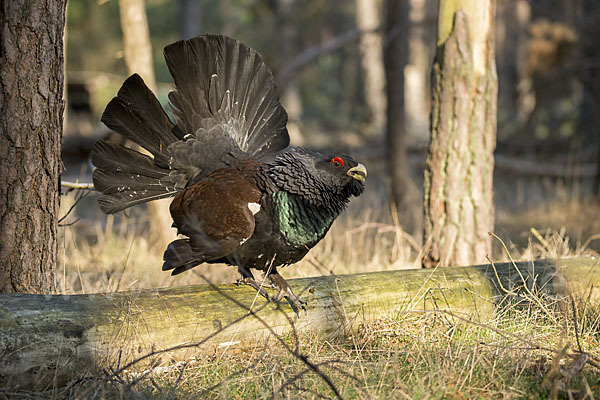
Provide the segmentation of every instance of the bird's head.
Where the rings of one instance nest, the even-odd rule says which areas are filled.
[[[364,191],[367,171],[364,165],[357,162],[347,155],[342,155],[332,154],[320,158],[316,161],[315,166],[319,174],[320,179],[330,188],[344,197],[358,196]]]
[[[357,162],[347,155],[339,154],[324,154],[302,148],[296,148],[279,155],[271,170],[271,176],[278,186],[288,192],[300,196],[308,203],[329,208],[337,212],[341,212],[351,196],[358,196],[364,191],[367,172],[365,166]]]

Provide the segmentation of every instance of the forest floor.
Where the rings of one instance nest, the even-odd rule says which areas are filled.
[[[330,340],[309,335],[281,337],[287,348],[275,338],[243,351],[220,350],[209,356],[201,352],[186,362],[147,370],[142,373],[94,376],[43,392],[11,392],[0,390],[0,398],[55,399],[187,399],[196,398],[237,399],[271,398],[275,399],[326,398],[367,399],[508,399],[516,398],[543,399],[549,398],[590,399],[600,398],[600,310],[582,302],[574,303],[576,307],[564,307],[545,300],[530,302],[527,307],[500,309],[493,319],[481,323],[468,321],[450,313],[403,313],[363,325],[353,334]]]
[[[306,335],[281,337],[288,348],[274,339],[250,349],[223,352],[207,356],[203,351],[187,363],[147,371],[143,374],[92,377],[40,393],[0,391],[0,398],[102,399],[133,398],[183,399],[200,397],[231,399],[266,398],[348,398],[371,399],[409,398],[413,399],[532,398],[566,398],[589,399],[600,398],[600,306],[587,303],[584,299],[565,306],[544,298],[530,301],[527,307],[501,309],[488,321],[470,322],[448,313],[405,313],[362,324],[355,333],[335,339]],[[83,220],[71,225],[75,217],[66,218],[60,233],[59,291],[66,294],[120,291],[148,287],[160,287],[204,283],[203,278],[193,272],[174,277],[160,270],[162,249],[156,249],[141,233],[148,225],[134,213],[131,217],[110,218],[104,223],[87,223]],[[327,237],[298,264],[283,270],[285,278],[418,267],[421,239],[402,230],[396,215],[388,209],[375,206],[376,196],[350,209],[333,227]],[[590,201],[567,198],[517,213],[497,211],[497,233],[506,243],[513,258],[522,260],[587,255],[597,256],[600,242],[600,205]],[[203,267],[203,274],[216,283],[234,282],[237,277],[235,268],[216,265]],[[505,260],[509,257],[496,242],[494,260]],[[66,212],[74,200],[73,196],[63,199],[62,211]]]

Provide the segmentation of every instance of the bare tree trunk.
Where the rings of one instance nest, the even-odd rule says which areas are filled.
[[[596,172],[593,181],[592,189],[598,203],[600,203],[600,69],[596,68],[587,68],[581,73],[579,78],[582,84],[584,92],[589,96],[591,109],[593,110],[595,124],[588,134],[590,137],[595,139],[595,145],[597,149],[596,158]],[[590,15],[596,17],[585,23],[580,23],[576,24],[579,38],[578,45],[582,52],[581,56],[585,59],[590,60],[596,60],[600,59],[600,50],[598,46],[597,39],[600,34],[600,5],[598,2],[588,1],[579,6],[583,7],[580,13],[584,14],[580,21],[588,20]]]
[[[300,123],[304,109],[303,105],[302,96],[296,80],[291,77],[284,86],[280,87],[281,95],[281,101],[287,112],[288,116],[287,130],[290,137],[290,144],[293,146],[304,146],[305,142]],[[293,22],[295,0],[280,0],[277,4],[277,25],[279,47],[279,51],[282,56],[282,62],[285,63],[292,59],[298,53],[297,44],[297,32],[296,27]]]
[[[179,0],[179,34],[181,39],[189,39],[194,37],[200,33],[201,29],[201,13],[200,0]]]
[[[407,26],[408,10],[405,0],[387,0],[387,7],[385,59],[385,68],[387,83],[387,143],[392,199],[398,211],[405,211],[409,203],[409,192],[412,186],[409,174],[409,167],[406,148],[405,109],[404,85],[405,81],[404,70],[407,60],[407,41],[404,32]]]
[[[531,4],[526,0],[516,0],[508,2],[502,2],[498,4],[495,32],[497,67],[499,74],[499,93],[498,98],[499,108],[504,110],[505,120],[499,122],[503,129],[504,137],[515,134],[518,129],[525,125],[533,109],[535,101],[532,78],[527,76],[527,41],[528,37],[527,28],[531,18]]]
[[[63,35],[65,24],[65,0],[11,0],[2,2],[0,9],[1,30],[0,45],[1,62],[0,67],[0,198],[0,292],[52,293],[55,289],[55,274],[57,250],[57,216],[59,205],[59,179],[61,167],[60,150],[62,136],[64,104],[63,97],[64,80]]]
[[[382,36],[379,32],[371,32],[380,27],[381,23],[378,2],[371,0],[355,0],[356,11],[355,12],[357,25],[360,30],[367,32],[359,37],[359,45],[361,65],[364,73],[364,79],[365,97],[367,105],[371,114],[371,126],[368,133],[374,135],[381,134],[384,129],[386,118],[386,108],[385,75]]]
[[[427,20],[433,10],[430,11],[433,2],[425,0],[409,0],[410,6],[408,13],[409,24],[407,33],[402,32],[408,36],[408,45],[407,64],[405,68],[405,83],[404,87],[405,107],[405,123],[407,136],[422,141],[429,140],[429,122],[428,117],[429,113],[430,93],[429,82],[430,70],[434,51],[433,40],[434,33],[427,24]]]
[[[152,91],[156,91],[156,83],[153,62],[152,50],[144,0],[119,0],[121,26],[123,34],[124,50],[126,64],[130,73],[138,73],[144,80],[146,84]]]
[[[156,84],[151,45],[144,0],[119,0],[120,14],[124,45],[125,60],[130,74],[137,73],[142,77],[149,88],[156,93]],[[164,249],[176,236],[171,226],[172,222],[169,211],[170,199],[163,199],[150,202],[147,206],[151,230],[151,234],[156,242],[156,248]]]
[[[433,66],[431,128],[431,140],[425,175],[424,201],[425,211],[425,233],[426,249],[422,265],[428,267],[471,264],[485,262],[486,255],[491,255],[491,237],[487,234],[493,230],[494,214],[492,183],[496,134],[497,79],[494,57],[494,0],[460,1],[441,0],[438,27],[437,53]]]

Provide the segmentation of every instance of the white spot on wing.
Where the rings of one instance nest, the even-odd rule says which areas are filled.
[[[260,210],[261,207],[260,204],[256,203],[248,203],[248,207],[250,211],[251,211],[253,215],[257,214]]]

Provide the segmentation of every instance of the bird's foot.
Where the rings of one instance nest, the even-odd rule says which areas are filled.
[[[272,287],[272,285],[270,284],[262,284],[251,277],[244,277],[237,280],[236,283],[238,285],[244,284],[252,287],[268,301],[270,301],[270,298],[268,294],[265,289],[265,287]]]
[[[288,299],[292,306],[295,306],[296,310],[295,310],[297,314],[297,310],[302,309],[306,312],[306,304],[308,303],[296,295],[295,295],[290,287],[283,277],[282,277],[277,273],[268,276],[272,283],[275,288],[280,289],[274,300],[278,302],[284,297]]]
[[[278,295],[273,299],[278,302],[284,297],[298,309],[303,309],[306,313],[306,306],[307,302],[293,293],[292,289],[288,285],[287,289],[280,289]]]

